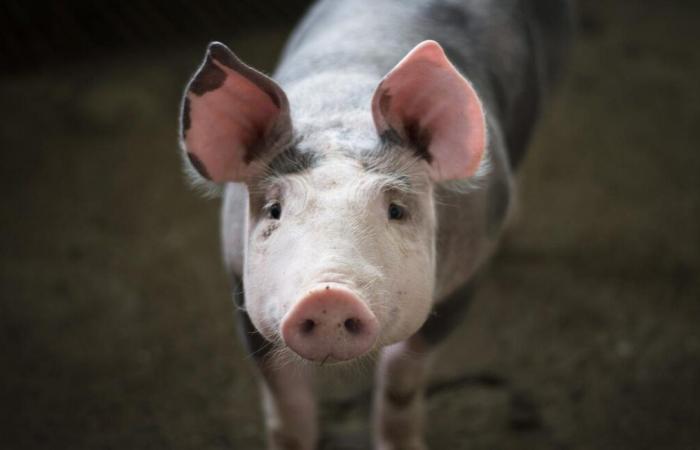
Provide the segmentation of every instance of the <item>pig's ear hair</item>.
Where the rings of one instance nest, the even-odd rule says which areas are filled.
[[[449,61],[440,45],[434,41],[424,41],[411,50],[384,78],[375,91],[372,102],[372,112],[375,125],[380,136],[393,136],[415,149],[417,156],[424,158],[429,163],[431,177],[436,181],[463,179],[473,176],[479,168],[485,151],[486,139],[485,119],[481,103],[474,89]]]
[[[226,46],[218,42],[212,42],[208,47],[204,60],[187,86],[183,97],[180,119],[180,134],[181,146],[189,163],[202,177],[215,182],[239,182],[248,180],[263,166],[262,161],[267,159],[281,141],[291,136],[291,125],[288,100],[282,89],[270,78],[240,61]]]

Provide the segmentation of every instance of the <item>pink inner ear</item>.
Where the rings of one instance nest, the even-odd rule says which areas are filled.
[[[185,133],[185,142],[187,151],[195,155],[213,181],[243,181],[247,176],[247,168],[264,142],[264,136],[274,124],[281,110],[273,97],[241,74],[212,58],[210,62],[225,73],[225,78],[220,86],[198,95],[190,91],[186,94],[189,102],[189,119],[192,125]]]
[[[436,180],[443,180],[467,178],[477,171],[483,155],[486,136],[485,121],[480,101],[471,85],[450,63],[439,44],[433,41],[425,41],[413,49],[381,82],[374,95],[372,108],[375,124],[380,135],[388,129],[393,129],[418,147],[418,151],[430,162],[431,176]]]

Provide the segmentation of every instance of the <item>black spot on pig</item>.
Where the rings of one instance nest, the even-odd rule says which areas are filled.
[[[189,84],[188,90],[197,96],[201,96],[222,86],[226,78],[226,74],[214,61],[210,53],[209,53],[203,65]]]
[[[456,66],[462,68],[466,68],[470,67],[475,63],[472,59],[465,57],[464,50],[459,47],[451,45],[448,41],[445,41],[440,43],[440,44],[448,59],[452,63]]]
[[[544,52],[544,58],[539,55],[530,56],[528,60],[534,65],[536,60],[543,62],[545,71],[547,85],[560,79],[561,66],[567,58],[568,51],[572,38],[572,30],[574,26],[574,17],[571,2],[558,0],[539,0],[537,1],[519,3],[524,15],[530,18],[526,23],[526,36],[530,42],[533,54],[537,52]],[[598,34],[601,30],[601,23],[593,16],[587,15],[585,9],[578,16],[582,20],[580,28],[584,35],[589,33]],[[586,24],[591,26],[586,32]],[[533,42],[538,43],[533,46]]]
[[[475,281],[470,281],[454,292],[444,300],[433,307],[433,311],[421,328],[419,330],[417,334],[422,337],[426,344],[431,345],[435,345],[439,343],[451,333],[462,321],[474,294],[474,287]]]
[[[436,3],[431,3],[428,7],[425,15],[443,27],[446,26],[453,27],[462,31],[466,30],[470,24],[470,19],[464,10],[458,6],[440,2]]]
[[[316,167],[322,156],[317,152],[308,151],[302,152],[295,147],[291,147],[278,154],[269,164],[269,172],[279,175],[288,175],[300,173]]]
[[[190,100],[186,95],[183,100],[182,108],[181,123],[181,133],[183,140],[186,136],[186,134],[189,129],[191,125],[190,112]]]
[[[417,393],[416,391],[405,392],[401,392],[390,390],[388,390],[385,395],[387,402],[395,408],[398,409],[404,409],[408,407],[413,401],[416,397]]]
[[[213,59],[225,66],[235,70],[237,62],[235,58],[227,48],[222,45],[218,43],[212,43],[209,48],[209,53]]]
[[[502,225],[509,205],[510,197],[510,192],[508,184],[502,180],[495,182],[488,187],[487,196],[487,222],[486,224],[488,236],[495,237]]]
[[[569,2],[558,0],[539,0],[535,2],[526,2],[527,6],[532,7],[533,15],[537,20],[540,27],[546,30],[561,30],[566,29],[570,26],[569,21],[572,19],[571,14],[571,6]],[[585,13],[585,10],[581,16],[590,19],[596,20],[595,17]]]
[[[205,178],[210,180],[211,178],[205,166],[197,156],[192,153],[187,152],[187,156],[191,164],[197,171],[201,176]]]
[[[500,114],[505,114],[507,110],[508,104],[508,100],[506,95],[506,91],[502,81],[494,70],[487,70],[488,80],[491,86],[497,108]]]
[[[512,168],[517,168],[524,157],[540,107],[540,85],[536,63],[537,57],[535,53],[535,46],[534,37],[530,28],[526,26],[524,43],[529,56],[525,59],[526,63],[522,69],[523,81],[523,87],[513,96],[512,100],[508,105],[508,114],[509,120],[506,121],[506,131],[505,135],[510,163]]]

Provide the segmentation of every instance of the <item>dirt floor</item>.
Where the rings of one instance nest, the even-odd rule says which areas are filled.
[[[621,3],[589,1],[581,4],[579,37],[568,76],[544,117],[521,174],[520,214],[497,255],[464,325],[448,340],[434,374],[428,404],[428,441],[432,449],[631,449],[700,450],[700,194],[700,26],[700,7],[691,1]],[[3,191],[0,242],[0,449],[262,449],[264,437],[253,369],[236,338],[228,286],[219,258],[217,200],[203,200],[184,184],[176,144],[177,107],[182,86],[202,55],[199,46],[155,54],[139,54],[0,80]],[[367,448],[367,384],[333,372],[323,381],[326,448]],[[281,31],[225,40],[252,65],[270,70],[286,35]]]

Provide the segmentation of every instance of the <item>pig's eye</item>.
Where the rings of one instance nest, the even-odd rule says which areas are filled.
[[[405,208],[402,206],[395,203],[391,203],[389,206],[388,211],[388,216],[390,220],[401,220],[404,218],[405,214]]]
[[[272,202],[267,208],[267,209],[269,217],[275,220],[279,220],[280,219],[282,210],[281,205],[279,202]]]

